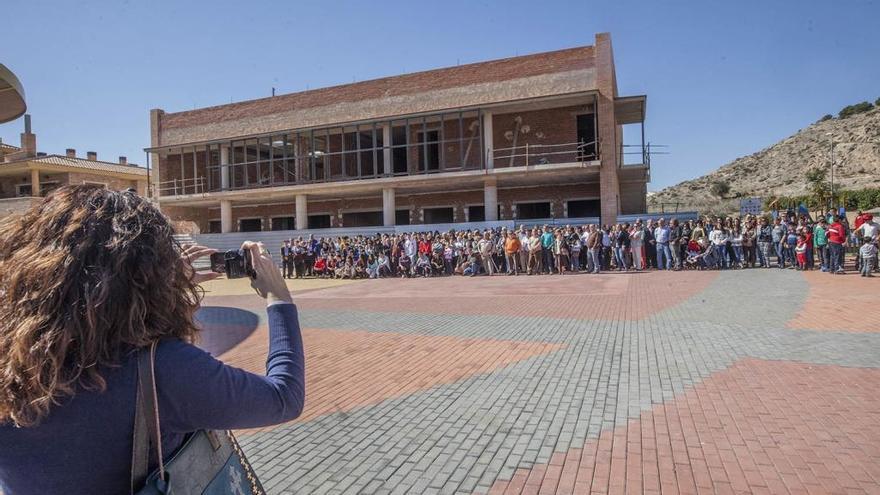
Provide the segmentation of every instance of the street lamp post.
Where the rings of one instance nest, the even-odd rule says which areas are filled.
[[[835,207],[834,192],[834,146],[833,133],[826,133],[830,139],[830,166],[831,170],[830,181],[830,198],[831,208],[834,209]]]

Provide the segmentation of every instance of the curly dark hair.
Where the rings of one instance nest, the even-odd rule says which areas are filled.
[[[192,318],[203,294],[193,282],[191,266],[181,258],[170,221],[147,200],[131,192],[115,192],[91,184],[60,187],[28,211],[0,222],[0,422],[25,427],[36,425],[49,414],[50,407],[81,390],[104,391],[106,384],[99,370],[118,365],[125,353],[164,337],[175,337],[191,343],[199,332]]]

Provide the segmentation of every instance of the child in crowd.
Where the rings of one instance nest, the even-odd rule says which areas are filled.
[[[431,265],[426,252],[419,252],[416,267],[416,274],[425,277],[429,277],[431,274]]]
[[[315,261],[313,268],[313,270],[316,276],[323,278],[325,277],[325,271],[327,266],[327,262],[325,257],[318,257]]]
[[[871,271],[877,259],[878,254],[878,250],[877,246],[871,238],[866,237],[863,241],[862,245],[859,250],[859,254],[861,259],[860,272],[862,277],[873,277]]]
[[[411,260],[409,256],[401,256],[398,263],[398,272],[401,278],[409,278],[411,275]]]
[[[796,249],[795,247],[797,263],[798,270],[806,270],[807,266],[807,245],[806,236],[802,233],[797,235]]]

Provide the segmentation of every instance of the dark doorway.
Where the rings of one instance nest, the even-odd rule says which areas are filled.
[[[378,226],[383,225],[383,215],[382,211],[373,211],[369,212],[361,212],[343,213],[343,227],[355,227]]]
[[[452,223],[454,216],[453,207],[444,207],[440,208],[423,208],[424,223],[428,224],[443,223]]]
[[[590,114],[577,115],[577,140],[581,145],[578,152],[578,160],[594,160],[597,158],[596,153],[596,127],[595,114]]]
[[[295,226],[294,217],[290,216],[286,217],[278,217],[272,218],[271,223],[271,230],[276,231],[290,230],[294,230]]]
[[[253,219],[239,219],[239,232],[258,232],[262,230],[262,220],[258,218]]]
[[[212,233],[213,234],[218,233],[222,233],[222,224],[220,220],[213,220],[209,221],[208,229],[208,233]]]
[[[476,205],[472,206],[468,206],[468,220],[471,222],[480,222],[485,221],[485,207],[482,205]]]
[[[395,225],[410,225],[410,211],[407,209],[400,209],[395,211]]]
[[[307,225],[308,229],[319,229],[330,228],[330,215],[308,215],[308,221]]]
[[[593,217],[597,217],[601,216],[600,200],[596,199],[594,200],[576,200],[568,201],[568,218]]]
[[[540,202],[538,203],[521,203],[516,205],[517,211],[517,219],[534,219],[551,218],[551,204],[548,202]]]

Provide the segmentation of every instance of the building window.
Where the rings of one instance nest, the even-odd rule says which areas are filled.
[[[407,209],[399,209],[395,211],[395,225],[410,225],[410,211]]]
[[[538,202],[534,203],[516,203],[517,219],[536,219],[551,218],[551,206],[550,202]]]
[[[600,199],[595,199],[593,200],[573,200],[567,202],[567,216],[570,218],[593,217],[597,217],[601,216]]]
[[[45,196],[51,191],[60,187],[60,183],[56,180],[51,181],[44,181],[40,182],[40,189],[39,193],[35,193],[32,189],[31,184],[18,184],[16,187],[16,192],[18,197],[40,196]]]
[[[408,153],[407,126],[394,126],[392,129],[392,161],[394,174],[406,174],[408,171]]]
[[[452,223],[454,220],[454,213],[452,207],[440,207],[436,208],[424,208],[423,213],[424,223],[428,224],[447,223]]]
[[[291,230],[295,230],[295,222],[293,216],[287,216],[285,217],[275,217],[271,219],[271,230],[276,231]]]
[[[577,115],[577,140],[579,144],[578,155],[578,160],[594,160],[597,158],[596,151],[596,126],[595,113]]]
[[[330,215],[325,214],[323,215],[308,215],[307,229],[319,229],[330,228]]]
[[[210,220],[208,226],[208,233],[215,234],[223,233],[222,232],[222,224],[220,220]]]
[[[467,206],[468,212],[468,220],[471,222],[480,222],[485,221],[485,207],[482,205]]]
[[[239,232],[257,232],[262,231],[262,219],[258,218],[254,218],[250,219],[239,219]]]
[[[346,227],[358,227],[381,226],[383,223],[383,211],[371,211],[369,212],[361,212],[343,213],[343,225]]]
[[[418,146],[419,169],[423,171],[439,170],[440,166],[440,132],[437,130],[428,130],[426,131],[419,131],[417,135],[419,147]]]

